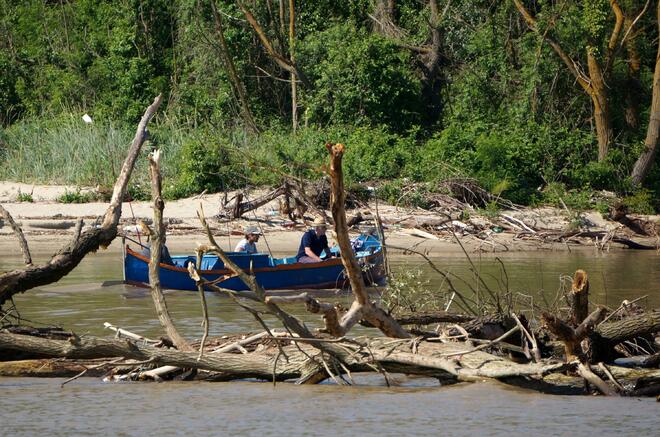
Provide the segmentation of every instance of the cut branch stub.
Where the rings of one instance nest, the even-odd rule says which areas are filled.
[[[329,170],[332,190],[331,199],[331,208],[337,242],[340,248],[341,258],[352,289],[355,300],[348,312],[340,319],[340,324],[346,332],[356,323],[363,319],[380,329],[387,336],[399,338],[407,338],[411,335],[388,314],[374,304],[370,302],[359,265],[353,251],[349,237],[345,209],[345,201],[346,197],[343,180],[342,160],[344,151],[344,145],[327,143],[326,147],[331,157]]]
[[[573,327],[576,327],[582,323],[588,314],[588,307],[589,299],[588,295],[589,291],[589,285],[588,276],[586,272],[582,270],[577,270],[574,275],[572,284],[572,288],[568,298],[571,311],[571,323]]]
[[[554,315],[544,312],[542,314],[542,320],[552,334],[554,334],[565,346],[566,361],[570,362],[578,359],[582,362],[587,361],[581,346],[581,342],[594,331],[597,324],[602,321],[606,313],[605,307],[600,307],[593,312],[575,329],[567,323]]]

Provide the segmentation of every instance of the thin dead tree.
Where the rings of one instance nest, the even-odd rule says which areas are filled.
[[[340,250],[342,262],[349,280],[354,299],[349,310],[345,313],[337,307],[319,302],[305,294],[286,297],[267,297],[268,302],[303,302],[311,312],[323,314],[326,326],[324,331],[336,337],[344,336],[354,325],[362,320],[379,329],[387,336],[397,338],[409,338],[410,334],[393,318],[377,305],[371,301],[365,286],[362,271],[354,255],[349,236],[345,208],[346,193],[343,182],[342,160],[344,151],[344,145],[328,143],[326,147],[330,155],[330,165],[329,172],[332,190],[331,199],[331,208],[334,225],[335,234]]]
[[[294,0],[289,0],[289,58],[292,65],[295,65],[295,11]],[[292,72],[290,73],[291,87],[291,99],[292,121],[292,127],[294,134],[296,131],[298,126],[297,105],[297,90],[296,75]]]
[[[168,310],[167,304],[160,285],[160,273],[159,275],[161,257],[165,234],[166,230],[163,221],[163,216],[164,202],[161,196],[161,192],[162,180],[160,170],[160,151],[156,150],[149,157],[150,172],[152,185],[152,191],[154,215],[153,230],[149,229],[151,241],[149,269],[149,278],[152,297],[158,318],[170,339],[179,350],[186,351],[192,351],[193,349],[186,339],[179,333],[174,324]]]
[[[655,161],[657,150],[658,141],[660,140],[660,40],[658,40],[658,44],[653,81],[652,101],[651,106],[648,126],[643,150],[636,162],[631,173],[631,179],[634,185],[638,185],[642,183]],[[660,32],[660,2],[658,2],[657,11],[658,28]]]
[[[334,222],[334,228],[337,240],[342,256],[342,262],[346,270],[355,299],[349,310],[342,318],[341,326],[348,331],[352,325],[363,319],[376,326],[388,336],[399,338],[407,338],[411,335],[401,327],[389,314],[369,300],[368,294],[365,288],[362,272],[354,255],[349,237],[345,211],[346,192],[344,186],[343,177],[342,160],[345,148],[343,144],[326,143],[326,147],[330,155],[330,165],[329,172],[332,186],[331,209]]]
[[[32,260],[28,244],[23,233],[21,228],[16,223],[10,213],[0,204],[0,214],[4,219],[8,223],[12,229],[19,242],[23,256],[25,265],[28,266],[32,266]]]
[[[263,47],[267,53],[279,67],[295,76],[307,88],[312,88],[312,84],[296,64],[290,59],[288,59],[276,50],[262,27],[258,22],[252,13],[241,1],[237,0],[237,4],[243,13],[248,22],[258,37]]]

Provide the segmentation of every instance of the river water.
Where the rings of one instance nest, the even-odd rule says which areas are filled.
[[[364,375],[356,378],[360,386],[346,387],[327,384],[308,386],[246,382],[218,383],[192,382],[142,383],[104,383],[95,378],[82,378],[60,388],[61,379],[0,378],[0,436],[67,435],[226,435],[318,435],[357,434],[369,435],[436,434],[464,435],[477,433],[493,435],[533,431],[553,435],[660,435],[660,405],[653,399],[615,399],[543,395],[494,383],[464,384],[441,388],[433,379],[395,376],[395,386],[387,388],[379,375]],[[603,253],[592,251],[516,253],[499,255],[506,269],[506,276],[494,256],[473,256],[472,261],[490,285],[522,293],[538,301],[553,299],[563,278],[581,267],[590,274],[592,302],[617,307],[621,300],[648,295],[640,304],[649,307],[660,307],[660,254],[626,251]],[[86,258],[75,271],[58,283],[32,290],[15,298],[23,318],[70,328],[79,334],[110,335],[102,326],[106,321],[149,337],[162,335],[148,291],[116,283],[121,277],[120,253],[115,247]],[[211,336],[260,330],[250,315],[223,297],[208,294]],[[178,327],[188,337],[200,337],[200,306],[196,293],[171,291],[167,293],[168,306]],[[431,288],[441,281],[420,259],[395,255],[392,261],[394,271],[416,272]],[[464,256],[433,257],[438,266],[464,277],[472,275]],[[20,259],[11,244],[2,243],[0,249],[0,271],[20,266]],[[295,307],[292,311],[314,327],[320,320]],[[48,259],[50,250],[37,248],[36,260]],[[337,296],[340,301],[350,302],[350,296]]]

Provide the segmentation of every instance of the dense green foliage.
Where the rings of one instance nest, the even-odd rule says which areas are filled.
[[[388,17],[382,0],[296,2],[295,62],[311,84],[297,83],[299,128],[293,132],[290,75],[270,57],[234,1],[217,0],[229,54],[247,95],[247,104],[261,132],[253,135],[246,130],[239,94],[225,64],[210,1],[184,0],[54,1],[0,0],[0,157],[0,177],[15,180],[107,186],[112,183],[141,113],[157,93],[164,92],[167,102],[150,128],[154,144],[164,149],[165,192],[170,198],[257,184],[278,184],[281,172],[316,178],[322,171],[327,140],[348,144],[345,170],[350,182],[377,183],[380,194],[395,201],[406,182],[426,182],[425,188],[452,176],[473,176],[486,188],[514,201],[527,204],[578,198],[573,193],[608,190],[627,195],[636,210],[659,209],[660,171],[656,163],[638,192],[626,181],[642,148],[647,126],[658,35],[653,8],[639,19],[630,41],[640,60],[638,76],[631,79],[628,48],[616,53],[607,74],[613,140],[607,158],[599,163],[591,100],[544,38],[530,29],[512,1],[438,0],[437,33],[433,37],[431,1],[397,0],[394,15]],[[558,1],[523,2],[547,37],[554,39],[585,72],[587,51],[606,66],[607,45],[615,19],[608,0]],[[246,2],[278,53],[289,58],[288,10],[283,11],[284,22],[280,22],[279,2]],[[149,196],[144,161],[131,189],[135,198]],[[622,0],[621,7],[632,18],[645,4],[640,0]],[[636,126],[627,116],[631,99],[638,103]],[[95,122],[87,125],[79,118],[87,112]],[[598,206],[592,195],[586,195],[586,206]],[[430,66],[434,52],[438,62]]]

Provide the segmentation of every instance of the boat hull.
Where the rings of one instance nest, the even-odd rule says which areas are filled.
[[[339,258],[333,258],[317,263],[294,263],[273,265],[271,258],[264,254],[270,261],[266,265],[260,266],[248,257],[244,256],[236,258],[248,263],[242,267],[254,274],[259,284],[266,290],[320,289],[342,288],[347,285],[348,279],[344,272],[344,268]],[[148,258],[126,246],[124,261],[124,276],[127,283],[140,286],[149,286]],[[181,265],[160,264],[159,268],[161,288],[187,290],[197,290],[196,284],[190,277],[186,268]],[[358,260],[363,268],[363,276],[367,285],[382,283],[385,278],[381,252],[379,251],[363,256],[359,256]],[[233,272],[224,268],[201,269],[200,276],[209,281],[213,281],[225,276],[230,276]],[[237,277],[231,277],[217,284],[218,286],[235,291],[244,291],[250,289]],[[176,263],[181,263],[183,257],[173,257]],[[253,269],[248,270],[251,264]]]

